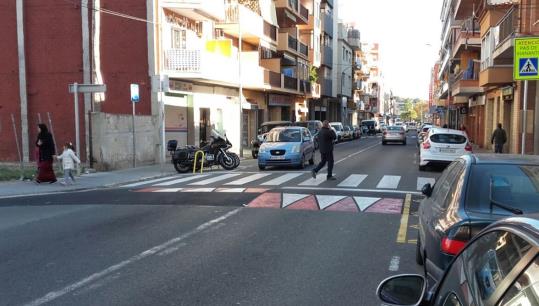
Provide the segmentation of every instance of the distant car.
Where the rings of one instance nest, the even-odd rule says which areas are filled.
[[[307,128],[290,126],[292,127],[280,127],[272,129],[266,136],[264,143],[260,146],[258,158],[258,166],[260,170],[264,170],[268,166],[294,166],[303,169],[307,160],[311,166],[314,164],[315,152],[314,145],[311,134]]]
[[[257,137],[251,141],[252,153],[252,157],[256,159],[257,158],[260,145],[264,142],[265,135],[271,130],[276,127],[287,126],[291,126],[293,122],[289,121],[269,121],[261,124],[259,129],[258,130]]]
[[[366,127],[367,129],[367,133],[370,135],[375,135],[377,131],[378,127],[376,120],[363,120],[361,123],[361,125]]]
[[[438,284],[431,288],[428,287],[427,275],[409,274],[398,275],[386,279],[379,284],[377,291],[377,295],[384,304],[395,305],[421,305],[454,306],[489,305],[510,306],[539,305],[539,214],[520,217],[512,217],[499,221],[480,232],[459,254],[448,266]]]
[[[417,129],[417,124],[414,122],[410,122],[407,126],[408,131],[413,131],[411,130],[416,131]]]
[[[379,124],[379,128],[382,133],[387,127],[387,124],[382,122],[380,123]]]
[[[418,212],[419,222],[418,237],[416,251],[416,261],[420,264],[425,264],[425,270],[435,280],[439,280],[453,258],[475,234],[494,221],[507,216],[539,212],[539,156],[480,154],[463,155],[452,163],[442,174],[433,187],[427,183],[422,190],[425,197],[420,204]]]
[[[343,137],[342,135],[343,140],[352,140],[354,138],[353,135],[353,131],[350,126],[344,126],[343,131]]]
[[[318,134],[320,130],[322,127],[322,121],[318,120],[307,120],[309,121],[305,121],[295,122],[294,124],[295,126],[299,126],[307,128],[310,132],[313,138],[313,139],[316,151],[319,147]]]
[[[398,126],[390,126],[386,128],[386,129],[382,134],[382,145],[386,145],[389,142],[399,142],[404,145],[406,145],[406,134],[403,128]]]
[[[465,132],[457,130],[442,128],[431,128],[420,146],[419,155],[419,170],[423,172],[428,164],[448,164],[450,163],[462,155],[472,153],[472,147]]]
[[[354,139],[358,139],[361,138],[362,134],[362,132],[360,126],[356,125],[355,125],[352,127],[353,131]]]
[[[342,123],[340,122],[331,122],[330,125],[332,127],[335,129],[337,137],[337,142],[341,142],[343,139],[343,133],[344,127]]]

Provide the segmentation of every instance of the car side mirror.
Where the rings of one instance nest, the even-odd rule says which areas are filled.
[[[401,275],[393,276],[386,279],[381,282],[377,289],[377,296],[381,301],[390,305],[413,306],[418,306],[424,300],[427,285],[424,276],[413,274],[403,274]]]
[[[422,194],[428,197],[430,197],[432,194],[433,189],[430,183],[428,183],[423,186],[421,192],[422,190]]]

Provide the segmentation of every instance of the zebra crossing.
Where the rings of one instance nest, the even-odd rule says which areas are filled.
[[[386,175],[352,174],[340,176],[336,173],[337,181],[326,181],[326,173],[319,173],[316,178],[312,178],[310,172],[275,172],[271,173],[249,172],[233,172],[235,173],[193,174],[163,178],[125,185],[121,187],[141,191],[156,192],[246,192],[253,189],[266,190],[281,188],[293,188],[297,189],[306,188],[324,188],[344,191],[359,188],[371,190],[418,192],[427,183],[434,184],[435,177],[405,177],[397,175]]]

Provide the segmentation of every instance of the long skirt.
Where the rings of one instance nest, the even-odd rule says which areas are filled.
[[[57,180],[53,169],[53,161],[51,160],[46,160],[44,161],[39,161],[38,164],[38,175],[36,179],[36,181],[40,183],[43,182],[54,182]]]

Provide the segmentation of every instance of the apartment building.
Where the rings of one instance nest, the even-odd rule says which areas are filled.
[[[455,128],[465,125],[471,140],[482,148],[493,149],[489,139],[498,122],[502,124],[508,135],[508,141],[503,152],[520,153],[522,145],[523,82],[513,80],[513,49],[515,37],[534,36],[539,35],[539,24],[536,19],[539,14],[538,0],[509,1],[489,0],[469,0],[465,1],[445,0],[443,6],[441,17],[443,23],[441,61],[439,76],[440,84],[436,91],[438,109],[442,108],[441,121]],[[535,110],[539,103],[537,85],[537,81],[529,81],[527,123],[525,129],[526,143],[524,153],[539,154],[539,117]]]
[[[337,31],[337,48],[335,51],[337,54],[337,61],[335,65],[336,67],[337,76],[336,80],[338,85],[336,93],[340,103],[340,112],[341,116],[339,120],[340,121],[347,125],[352,124],[353,119],[353,115],[356,109],[356,107],[353,101],[352,87],[353,65],[353,47],[348,38],[348,25],[339,21]]]

